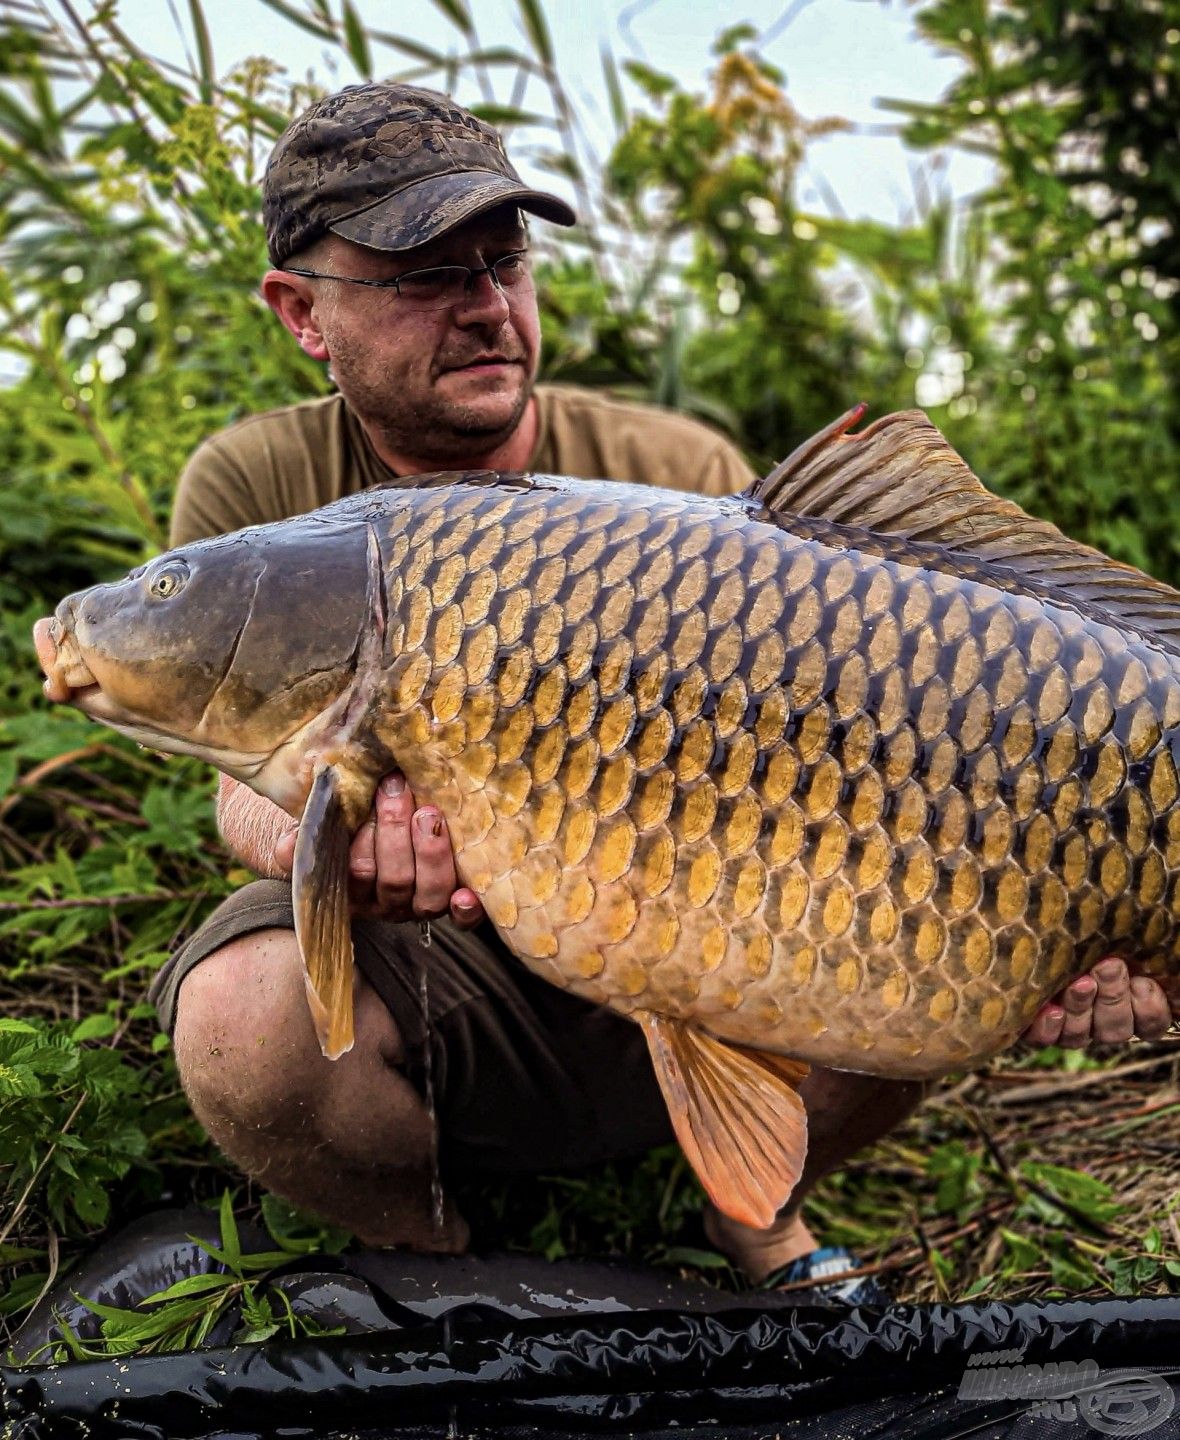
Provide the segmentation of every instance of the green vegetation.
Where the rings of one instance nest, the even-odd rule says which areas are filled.
[[[695,95],[653,69],[605,60],[618,137],[611,154],[592,164],[553,59],[543,11],[519,0],[525,49],[481,43],[464,0],[436,0],[455,27],[450,54],[435,54],[411,37],[364,31],[349,0],[250,0],[315,35],[359,75],[405,72],[458,92],[575,185],[585,228],[540,259],[548,377],[604,386],[693,412],[731,430],[758,464],[769,463],[862,397],[879,414],[920,400],[990,484],[1106,551],[1180,583],[1180,336],[1176,307],[1180,18],[1173,0],[928,0],[913,11],[925,40],[962,58],[963,76],[936,106],[896,103],[912,146],[967,145],[994,158],[995,185],[966,209],[931,195],[904,227],[803,212],[796,187],[801,158],[825,125],[800,118],[748,26],[719,37],[707,89]],[[238,416],[323,390],[326,380],[267,316],[253,290],[264,259],[255,183],[269,143],[312,93],[265,59],[222,73],[198,0],[188,0],[195,60],[190,74],[154,60],[108,0],[76,18],[72,6],[10,2],[0,26],[0,359],[17,378],[0,392],[0,1000],[0,1307],[13,1321],[104,1228],[163,1198],[222,1203],[223,1252],[233,1248],[226,1186],[241,1185],[190,1120],[167,1050],[142,999],[149,977],[168,951],[237,880],[211,828],[211,773],[192,762],[164,761],[41,701],[30,628],[66,591],[121,572],[161,546],[174,476],[197,441]],[[813,1223],[892,1273],[904,1297],[1161,1291],[1180,1273],[1176,1151],[1152,1125],[1180,1101],[1170,1050],[1159,1046],[1129,1074],[1050,1054],[1009,1059],[951,1089],[899,1133],[824,1185],[808,1208]],[[478,1188],[460,1197],[482,1245],[519,1245],[547,1255],[616,1252],[727,1279],[700,1237],[698,1193],[674,1151],[590,1175]],[[115,1350],[198,1341],[209,1298],[190,1286],[138,1317],[103,1317]],[[258,1265],[233,1261],[217,1294],[247,1294],[252,1336],[291,1331],[280,1304],[256,1288]],[[238,1214],[258,1214],[259,1196],[238,1191]],[[851,27],[859,0],[828,0]],[[282,1252],[293,1232],[266,1212]]]

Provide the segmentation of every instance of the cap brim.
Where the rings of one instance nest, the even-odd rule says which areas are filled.
[[[330,231],[359,244],[390,253],[412,249],[435,239],[481,213],[507,203],[566,227],[578,223],[572,207],[555,195],[538,191],[510,178],[490,171],[466,172],[428,177],[361,211],[331,223]]]

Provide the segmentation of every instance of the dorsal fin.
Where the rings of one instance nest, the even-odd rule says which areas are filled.
[[[749,498],[774,512],[799,514],[939,546],[950,553],[968,553],[1041,589],[1051,586],[1115,622],[1180,652],[1180,592],[1112,558],[1068,538],[1051,523],[1033,518],[1014,503],[990,493],[922,411],[905,411],[882,417],[856,436],[847,433],[865,412],[859,405],[802,445],[747,492]]]

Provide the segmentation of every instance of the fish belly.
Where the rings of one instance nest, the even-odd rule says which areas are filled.
[[[476,891],[505,943],[539,976],[622,1013],[651,1012],[696,1024],[719,1038],[840,1068],[897,1076],[929,1076],[978,1062],[1012,1042],[1048,996],[1107,952],[1121,952],[1173,985],[1180,966],[1175,884],[1180,862],[1180,686],[1173,659],[1082,613],[982,576],[931,567],[929,555],[898,541],[869,554],[838,543],[819,521],[786,531],[745,511],[630,487],[604,486],[594,494],[464,495],[464,510],[392,541],[390,701],[382,735],[415,790],[447,813],[461,878]]]

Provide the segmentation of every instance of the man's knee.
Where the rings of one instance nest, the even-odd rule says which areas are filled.
[[[239,937],[206,957],[186,976],[179,989],[174,1036],[177,1065],[186,1091],[204,1120],[210,1112],[238,1120],[253,1120],[259,1115],[277,1115],[301,1100],[309,1078],[307,1064],[318,1050],[305,998],[298,949],[293,931],[272,928]]]
[[[356,1069],[399,1059],[400,1041],[391,1018],[370,987],[361,980],[355,990],[357,1043],[351,1053],[335,1063],[322,1056],[308,1007],[303,968],[294,931],[270,928],[238,937],[204,959],[187,975],[179,988],[174,1043],[180,1078],[199,1118],[215,1132],[220,1121],[275,1133],[309,1126],[323,1108],[331,1105],[340,1086],[354,1082]]]
[[[396,1024],[375,991],[359,974],[354,991],[356,1044],[336,1062],[322,1056],[310,1016],[297,944],[291,931],[272,929],[237,938],[199,963],[180,985],[174,1035],[178,1068],[194,1112],[218,1147],[245,1172],[282,1197],[383,1243],[406,1243],[434,1249],[448,1248],[459,1229],[442,1245],[430,1219],[430,1169],[436,1146],[435,1121],[398,1067],[405,1056]]]

